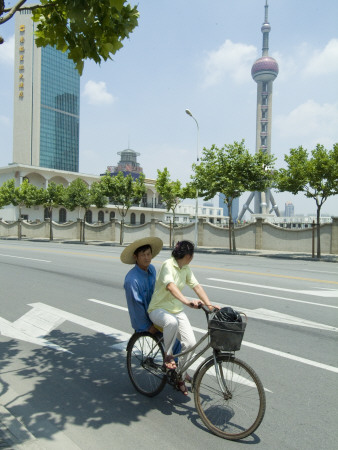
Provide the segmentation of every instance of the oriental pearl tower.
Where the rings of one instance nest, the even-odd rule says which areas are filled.
[[[256,124],[256,152],[263,151],[271,155],[271,130],[272,108],[272,92],[273,82],[277,77],[279,70],[278,64],[276,60],[268,55],[269,45],[269,35],[271,27],[268,21],[268,1],[266,0],[265,9],[265,15],[264,22],[261,28],[263,35],[262,57],[256,60],[252,67],[251,72],[252,77],[257,84],[257,101]],[[276,215],[280,216],[279,210],[274,200],[271,190],[269,189],[265,192],[252,192],[249,197],[243,208],[238,218],[240,221],[247,209],[251,213],[266,215],[275,211]],[[254,197],[254,212],[248,207]]]

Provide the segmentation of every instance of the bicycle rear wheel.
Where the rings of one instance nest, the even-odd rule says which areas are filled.
[[[266,406],[265,394],[263,386],[257,375],[251,367],[242,361],[230,355],[218,355],[217,361],[223,389],[225,392],[223,393],[216,376],[214,361],[213,358],[203,366],[201,368],[196,376],[194,395],[195,405],[202,420],[209,430],[218,436],[231,440],[237,440],[245,438],[254,432],[263,420]]]
[[[163,368],[164,362],[164,352],[163,347],[158,337],[149,333],[135,333],[131,338],[127,347],[127,368],[130,379],[137,391],[146,396],[153,397],[162,391],[166,383],[166,375]]]

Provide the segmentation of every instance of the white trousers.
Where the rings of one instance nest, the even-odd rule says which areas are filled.
[[[149,316],[152,322],[163,329],[164,349],[167,354],[172,354],[172,349],[177,337],[181,343],[182,352],[187,351],[195,345],[196,341],[191,325],[187,316],[184,311],[182,311],[176,314],[172,314],[163,309],[157,309],[149,313]],[[182,368],[186,360],[192,355],[188,354],[179,358],[179,364]]]

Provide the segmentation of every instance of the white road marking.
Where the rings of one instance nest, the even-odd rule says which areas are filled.
[[[298,294],[327,297],[338,297],[338,290],[334,289],[326,290],[297,290],[285,288],[271,286],[256,284],[240,282],[229,280],[220,279],[214,278],[208,278],[208,280],[240,285],[260,288],[265,289],[282,291],[286,292],[290,292]]]
[[[308,272],[317,273],[332,274],[337,275],[338,272],[323,271],[319,270],[318,270],[302,269],[302,271]]]
[[[46,313],[50,313],[58,317],[64,321],[69,321],[92,330],[96,332],[111,336],[119,340],[123,341],[130,338],[130,334],[100,323],[91,320],[81,316],[76,315],[54,307],[41,303],[33,303],[28,305]]]
[[[285,314],[275,311],[262,308],[258,308],[254,310],[252,310],[238,306],[236,306],[236,310],[245,313],[248,317],[256,319],[288,324],[293,325],[318,329],[329,331],[337,332],[338,328],[324,324],[316,322],[306,320],[298,317]],[[219,306],[223,307],[228,305],[219,304]]]
[[[43,338],[44,336],[67,320],[100,333],[111,336],[121,341],[129,340],[130,334],[121,331],[94,321],[89,320],[85,318],[41,303],[28,304],[33,308],[17,320],[12,323],[0,317],[0,334],[4,336],[32,343],[39,346],[48,347],[58,351],[67,352],[72,353],[67,350]]]
[[[2,335],[14,339],[20,340],[34,344],[39,346],[51,348],[57,351],[72,353],[67,350],[41,337],[35,337],[30,335],[14,326],[14,324],[0,317],[0,335]]]
[[[44,339],[43,336],[54,328],[58,326],[66,320],[79,325],[103,334],[111,336],[120,341],[117,345],[125,349],[126,343],[130,339],[130,334],[94,321],[85,318],[42,303],[33,303],[28,305],[34,309],[12,323],[0,317],[0,334],[15,339],[26,341],[41,346],[45,346],[59,351],[68,352],[67,350],[52,343]],[[338,373],[338,368],[276,350],[249,342],[243,341],[242,344],[249,347],[278,356],[332,372]],[[96,302],[111,307],[117,306],[106,302],[99,301]],[[195,332],[205,333],[205,330],[194,327]],[[118,309],[123,309],[119,306]]]
[[[128,309],[127,307],[123,307],[118,305],[115,305],[110,303],[95,299],[88,299],[89,301],[100,304],[117,309],[124,311],[128,311]]]
[[[250,291],[245,291],[237,289],[231,288],[226,288],[218,286],[211,285],[201,284],[203,287],[207,287],[217,289],[243,293],[256,296],[272,298],[283,300],[291,302],[301,303],[310,305],[336,309],[338,309],[338,306],[331,305],[313,302],[303,301],[305,300],[292,299],[284,297],[279,296],[275,296],[267,294],[257,293]]]
[[[276,355],[285,358],[306,364],[315,367],[319,368],[336,373],[338,373],[338,368],[333,366],[328,365],[300,357],[276,350],[271,349],[255,344],[244,341],[243,340],[242,344],[252,348]]]
[[[49,263],[52,261],[47,260],[32,258],[23,257],[19,256],[8,255],[4,254],[0,254],[0,256],[4,256],[5,257],[21,259],[35,261],[41,262],[45,262]]]
[[[250,347],[265,352],[273,354],[288,359],[296,361],[332,372],[338,373],[338,368],[328,365],[320,363],[300,357],[266,347],[245,341],[242,341],[242,345]],[[121,309],[128,311],[128,309],[123,307],[118,306],[110,303],[94,299],[88,299],[89,301],[96,302],[105,306],[114,308]],[[196,327],[192,327],[194,331],[204,334],[207,333],[205,329],[198,328]]]

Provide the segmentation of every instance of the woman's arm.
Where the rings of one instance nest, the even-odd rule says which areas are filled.
[[[166,288],[173,296],[184,304],[188,306],[191,306],[192,300],[189,300],[184,296],[176,285],[175,283],[171,282],[166,286]]]
[[[193,288],[194,292],[198,295],[199,299],[211,310],[215,308],[214,307],[211,303],[205,291],[201,285],[199,284]]]

